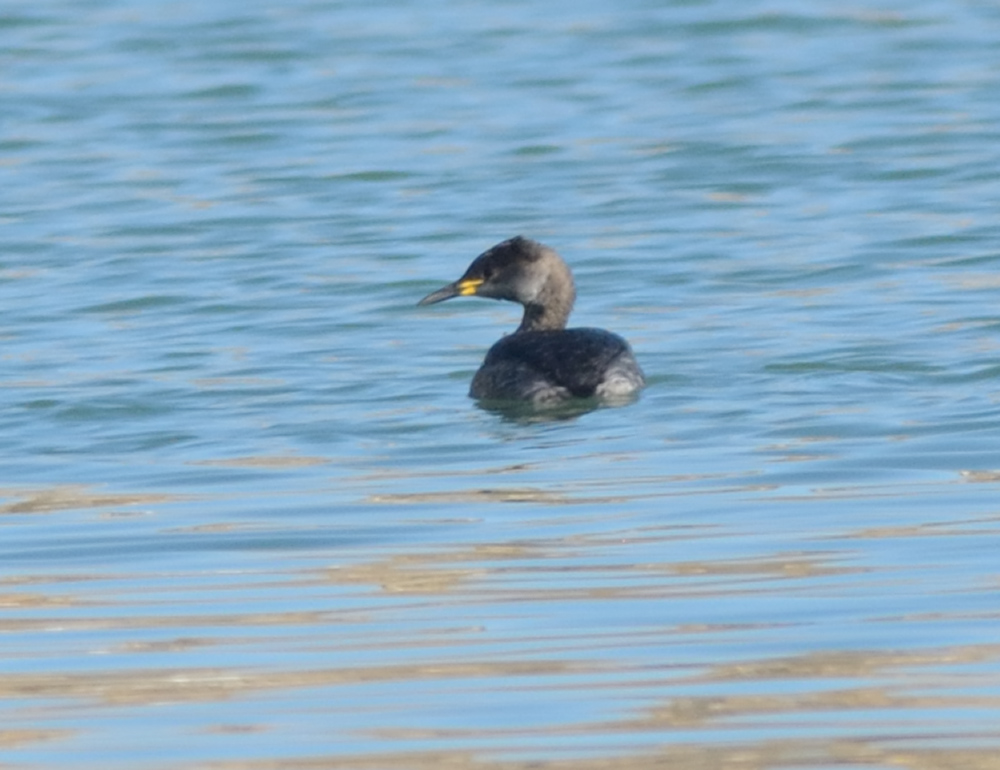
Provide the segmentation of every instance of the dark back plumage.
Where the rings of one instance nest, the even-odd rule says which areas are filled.
[[[575,397],[588,398],[593,397],[609,366],[618,358],[629,351],[629,346],[621,337],[605,330],[593,328],[574,328],[519,333],[506,336],[492,346],[483,363],[483,368],[513,364],[523,364],[556,387],[564,388]]]

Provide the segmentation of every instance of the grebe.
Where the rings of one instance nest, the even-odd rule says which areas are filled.
[[[474,398],[493,401],[527,401],[540,405],[562,402],[571,398],[597,398],[614,401],[632,395],[645,385],[644,376],[627,342],[611,332],[594,328],[565,328],[576,296],[572,275],[567,265],[555,250],[535,241],[519,236],[495,245],[474,260],[460,279],[424,297],[418,304],[429,305],[459,296],[477,296],[519,302],[524,308],[523,318],[515,332],[502,338],[492,346],[471,384],[470,395]]]

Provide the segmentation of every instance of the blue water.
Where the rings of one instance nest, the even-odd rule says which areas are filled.
[[[679,2],[571,3],[96,2],[13,6],[0,11],[0,666],[0,764],[29,768],[600,767],[991,767],[1000,743],[1000,323],[996,202],[1000,199],[1000,10],[987,3]],[[552,420],[495,414],[467,399],[468,384],[489,345],[518,324],[517,307],[470,298],[418,309],[417,299],[460,274],[477,253],[518,232],[551,244],[573,266],[579,295],[573,324],[609,328],[630,340],[650,383],[636,404]]]

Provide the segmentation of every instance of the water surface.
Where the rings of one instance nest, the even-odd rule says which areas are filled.
[[[1000,368],[997,227],[1000,11],[985,3],[794,4],[781,2],[563,3],[192,3],[101,1],[13,7],[1,16],[0,291],[3,370],[0,379],[0,766],[22,768],[664,768],[1000,768]],[[476,299],[417,309],[416,300],[459,274],[487,246],[518,233],[550,243],[568,259],[578,279],[577,324],[606,326],[630,339],[650,382],[637,404],[556,420],[511,419],[477,408],[465,391],[488,345],[517,324],[517,308]]]

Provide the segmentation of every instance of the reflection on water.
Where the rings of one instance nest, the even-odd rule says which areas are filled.
[[[95,508],[103,509],[118,506],[129,506],[151,504],[165,502],[175,498],[169,495],[157,494],[126,494],[102,492],[90,489],[86,487],[66,485],[52,488],[24,490],[15,488],[0,489],[0,499],[14,498],[13,501],[0,505],[0,514],[35,514],[78,509]]]
[[[540,405],[534,405],[528,402],[480,400],[476,404],[485,411],[496,415],[514,424],[527,425],[552,422],[569,421],[587,414],[601,408],[621,408],[637,402],[641,396],[639,392],[627,395],[587,399],[577,398],[566,401]]]
[[[411,512],[530,509],[537,526],[523,526],[510,539],[384,549],[374,544],[342,554],[272,551],[266,563],[246,560],[247,568],[124,574],[114,569],[6,576],[0,594],[0,631],[7,667],[0,685],[8,726],[0,735],[4,746],[42,757],[89,734],[108,737],[123,712],[142,722],[165,719],[184,732],[186,705],[215,710],[194,742],[209,757],[235,735],[259,737],[239,760],[215,759],[210,767],[538,767],[520,754],[546,755],[546,767],[675,767],[769,767],[834,765],[995,768],[995,715],[1000,709],[1000,644],[982,632],[1000,622],[991,585],[940,585],[951,598],[941,605],[911,575],[929,565],[882,558],[863,544],[889,542],[901,554],[909,543],[930,539],[936,550],[955,536],[994,542],[1000,533],[1000,512],[968,520],[831,530],[805,538],[768,525],[700,523],[626,513],[545,525],[542,510],[615,510],[647,495],[590,498],[586,482],[565,496],[515,488],[367,499],[366,515],[387,516],[401,505]],[[61,489],[22,491],[22,502],[7,504],[8,521],[32,519],[38,510],[62,517],[94,510],[81,524],[98,531],[106,511],[140,505],[162,511],[167,498]],[[308,752],[273,747],[290,714],[303,729],[322,731]],[[732,486],[722,504],[750,496],[767,505],[799,506],[802,499],[774,490]],[[842,504],[886,497],[884,491],[860,489],[820,500]],[[690,499],[718,499],[719,494],[688,490]],[[932,557],[946,576],[948,559]],[[487,716],[503,708],[502,721]]]

